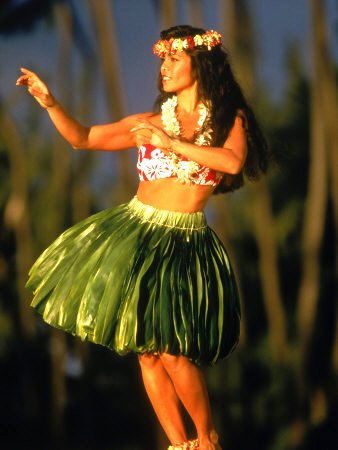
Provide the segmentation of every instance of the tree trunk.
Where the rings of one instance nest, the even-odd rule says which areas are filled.
[[[292,448],[297,448],[301,442],[308,422],[307,417],[302,413],[306,397],[310,396],[310,402],[309,421],[317,424],[326,418],[328,401],[321,387],[317,386],[314,392],[310,392],[307,374],[307,362],[311,351],[310,346],[320,294],[321,271],[320,254],[324,235],[326,212],[328,200],[328,189],[329,159],[333,154],[333,149],[337,150],[337,134],[334,116],[337,112],[337,99],[334,78],[332,74],[332,65],[328,52],[327,38],[325,32],[326,28],[323,5],[320,0],[312,0],[311,5],[312,26],[313,31],[310,35],[313,60],[313,75],[311,81],[311,90],[310,105],[311,109],[310,124],[310,160],[307,195],[305,205],[302,242],[302,275],[300,283],[298,298],[297,322],[299,337],[299,362],[298,381],[300,401],[300,416],[295,429],[299,432],[293,434]],[[332,181],[336,182],[336,167],[332,172]],[[337,200],[337,192],[332,196]]]
[[[328,58],[327,45],[325,33],[325,22],[322,3],[317,0],[312,0],[312,19],[313,23],[312,44],[312,49],[314,65],[311,83],[311,125],[310,148],[310,160],[308,190],[305,208],[302,245],[303,253],[303,272],[300,286],[298,302],[298,323],[299,337],[302,353],[302,358],[306,358],[306,353],[308,349],[319,297],[320,279],[320,252],[324,231],[328,190],[328,148],[332,147],[331,139],[334,133],[331,126],[326,126],[332,124],[332,114],[335,110],[336,102],[336,96],[332,96],[332,87],[326,76],[326,72],[330,67],[330,62]]]
[[[50,218],[49,239],[52,240],[63,231],[65,227],[67,210],[70,204],[69,190],[70,186],[71,166],[70,149],[63,139],[56,135],[53,144],[53,151],[52,174],[50,192],[51,203],[50,204]],[[64,427],[63,416],[67,400],[67,396],[65,374],[65,359],[67,351],[66,338],[65,333],[52,328],[50,345],[52,370],[51,374],[52,400],[52,424],[55,440],[61,447],[64,436]],[[72,27],[71,13],[68,4],[64,3],[56,3],[54,6],[54,17],[59,40],[59,47],[58,64],[59,70],[58,74],[59,90],[61,98],[61,102],[66,104],[69,108],[71,90],[69,89],[71,76],[69,70],[71,65]]]
[[[32,235],[30,224],[30,212],[28,194],[28,178],[27,169],[29,165],[24,143],[20,140],[20,133],[5,107],[0,102],[0,132],[8,152],[10,167],[11,193],[5,208],[4,220],[7,226],[14,231],[16,242],[16,255],[17,287],[19,302],[19,309],[20,327],[24,338],[29,340],[33,338],[36,332],[34,315],[33,311],[30,307],[31,295],[25,288],[28,272],[33,260]]]
[[[192,24],[194,26],[204,28],[204,21],[202,9],[202,5],[200,0],[190,0],[187,2],[188,12],[188,23]]]
[[[247,0],[229,0],[225,2],[220,1],[220,17],[224,18],[224,23],[222,27],[223,42],[226,49],[229,49],[230,53],[232,67],[239,80],[245,94],[252,100],[254,96],[255,80],[255,63],[257,54],[255,40],[255,29],[254,31],[249,5]]]
[[[259,272],[262,286],[263,298],[267,315],[269,334],[271,341],[271,349],[274,359],[279,363],[283,363],[288,351],[286,318],[282,302],[278,266],[277,245],[272,231],[274,223],[272,212],[270,196],[266,182],[262,180],[256,187],[250,187],[254,193],[254,200],[253,215],[255,222],[254,230],[259,251]],[[247,97],[253,101],[254,97],[255,73],[255,56],[254,31],[248,5],[247,0],[232,0],[220,4],[226,21],[224,25],[225,47],[229,48],[234,70]]]
[[[338,109],[338,99],[335,64],[329,53],[329,40],[327,31],[328,29],[325,19],[323,3],[317,0],[312,0],[312,10],[314,31],[313,36],[313,52],[315,56],[315,67],[316,79],[321,83],[319,105],[323,112],[320,120],[325,124],[324,131],[325,146],[327,157],[327,173],[329,181],[328,186],[332,201],[335,229],[338,230],[338,129],[337,125]],[[332,359],[333,367],[338,376],[338,326],[336,330],[337,335],[334,344]],[[338,277],[338,248],[335,244],[335,270],[336,280]],[[335,296],[333,293],[332,299],[337,298],[337,291]],[[314,91],[317,87],[313,85]]]
[[[160,19],[161,29],[166,29],[175,25],[176,25],[177,13],[177,1],[175,0],[160,0]]]
[[[72,204],[73,222],[76,223],[89,216],[91,212],[91,194],[89,186],[89,177],[96,160],[97,153],[89,151],[87,152],[76,152],[74,159],[75,164],[72,182]],[[94,100],[94,78],[95,76],[90,59],[85,59],[81,73],[81,77],[78,84],[80,91],[80,103],[76,108],[81,111],[81,119],[87,122],[92,118],[90,114]]]
[[[113,4],[107,0],[89,0],[89,5],[93,19],[98,41],[98,46],[102,64],[103,74],[105,82],[107,106],[114,120],[118,120],[125,116],[123,85],[120,72],[116,69],[121,67],[117,44],[118,40],[117,38],[111,5]],[[133,194],[133,190],[134,182],[131,168],[130,155],[128,151],[118,152],[119,167],[118,176],[119,177],[118,186],[115,190],[118,201],[124,201],[130,198]]]
[[[276,363],[283,363],[288,355],[287,326],[282,301],[278,268],[278,259],[276,242],[274,232],[270,194],[269,193],[265,180],[261,180],[255,187],[255,200],[252,214],[255,221],[255,231],[259,252],[259,270],[261,277],[263,296],[267,317],[270,341],[271,343],[271,352]]]

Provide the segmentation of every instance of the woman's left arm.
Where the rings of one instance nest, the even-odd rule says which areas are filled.
[[[238,115],[235,119],[234,124],[222,148],[216,147],[199,146],[195,144],[188,143],[175,138],[170,140],[172,143],[170,147],[171,150],[210,168],[224,173],[233,174],[239,173],[244,165],[247,153],[247,139],[245,130],[243,126],[243,119]]]
[[[220,172],[231,174],[239,173],[244,165],[247,153],[247,138],[242,117],[238,115],[235,119],[234,124],[223,146],[224,147],[215,147],[201,146],[174,138],[169,137],[164,131],[147,121],[143,121],[132,130],[137,134],[137,140],[144,144],[148,143],[164,150],[169,150],[186,157],[200,164]],[[146,129],[151,131],[151,134],[144,132]]]

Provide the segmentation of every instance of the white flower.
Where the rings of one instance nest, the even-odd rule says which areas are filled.
[[[177,96],[172,96],[174,97],[169,98],[163,103],[161,107],[162,113],[161,118],[165,131],[171,136],[178,136],[180,133],[180,126],[178,121],[176,117]]]
[[[196,35],[193,37],[194,41],[194,42],[196,46],[200,46],[203,45],[203,39],[201,35]]]
[[[195,182],[198,173],[202,166],[193,161],[183,161],[180,156],[173,153],[171,156],[169,165],[172,172],[181,182],[186,183]],[[199,111],[199,117],[195,131],[196,137],[194,141],[196,145],[202,146],[206,146],[210,145],[212,139],[211,135],[212,131],[210,124],[211,119],[210,114],[210,103],[205,104],[201,102],[198,107]],[[176,116],[177,100],[177,96],[175,95],[166,100],[161,107],[162,112],[161,117],[164,129],[168,134],[170,136],[178,136],[181,134],[181,130],[179,122]]]
[[[164,154],[160,149],[156,148],[155,149],[151,151],[151,158],[155,158],[157,159],[161,158],[165,158],[165,155]]]
[[[144,180],[150,180],[148,181],[154,180],[158,178],[167,178],[171,176],[172,172],[166,159],[152,159],[144,158],[138,165],[138,167],[144,175]]]

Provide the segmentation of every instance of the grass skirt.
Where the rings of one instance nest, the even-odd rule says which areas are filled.
[[[105,210],[91,216],[67,230],[51,245],[45,250],[32,267],[27,285],[34,293],[32,305],[43,317],[46,322],[89,341],[106,346],[122,355],[129,352],[142,353],[148,352],[184,355],[199,364],[212,364],[232,351],[238,341],[240,315],[239,298],[233,273],[225,250],[217,236],[208,226],[203,212],[185,213],[162,210],[143,204],[135,197],[129,203]]]

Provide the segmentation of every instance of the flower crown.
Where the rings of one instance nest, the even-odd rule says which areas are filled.
[[[180,38],[172,38],[168,40],[161,40],[157,41],[153,48],[154,54],[162,58],[170,54],[171,55],[184,50],[192,49],[199,46],[206,46],[208,51],[209,51],[214,47],[221,44],[221,34],[214,30],[210,30],[202,34],[197,34],[193,36],[188,36]]]

